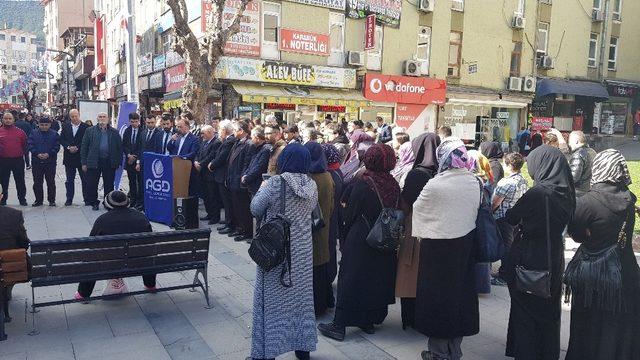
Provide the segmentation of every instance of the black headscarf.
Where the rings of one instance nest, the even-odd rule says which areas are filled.
[[[550,200],[564,212],[568,218],[572,216],[575,208],[575,189],[569,165],[565,157],[559,149],[548,145],[541,145],[530,153],[527,158],[527,164],[529,173],[534,182],[534,186],[542,186],[553,194]]]
[[[494,159],[498,159],[498,160],[502,159],[504,154],[501,147],[501,144],[497,142],[482,142],[480,145],[480,150],[481,154],[488,158],[489,160]]]
[[[311,163],[310,162],[309,173],[322,173],[327,171],[327,160],[324,151],[319,143],[312,141],[305,143],[304,147],[309,150]]]
[[[440,138],[434,133],[423,133],[412,140],[412,149],[415,156],[414,167],[420,167],[432,169],[437,172],[438,164],[436,150],[440,143]]]

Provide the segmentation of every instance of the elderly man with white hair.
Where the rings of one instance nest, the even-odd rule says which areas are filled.
[[[213,172],[208,169],[209,165],[216,155],[218,149],[222,143],[218,137],[215,128],[210,125],[204,125],[200,130],[202,141],[200,149],[194,162],[194,166],[199,176],[201,193],[204,203],[206,212],[206,216],[200,218],[200,220],[209,221],[210,225],[219,222],[220,216],[221,203],[219,198],[218,187],[215,181]]]
[[[87,205],[92,206],[93,210],[99,210],[98,191],[98,186],[100,178],[102,176],[105,195],[114,190],[115,171],[121,165],[122,159],[122,141],[118,131],[110,126],[108,115],[102,112],[97,115],[97,120],[98,124],[86,130],[82,143],[80,152],[82,171],[86,173],[87,179]]]
[[[220,201],[214,204],[217,208],[214,212],[214,218],[208,221],[213,225],[216,221],[220,223],[220,218],[215,219],[215,214],[219,214],[220,204],[225,208],[225,217],[224,226],[219,227],[218,230],[221,231],[224,229],[233,229],[233,225],[231,220],[232,208],[230,193],[225,187],[225,183],[227,176],[228,161],[232,147],[235,143],[234,128],[231,121],[225,119],[219,123],[219,129],[218,136],[221,143],[216,152],[215,156],[207,166],[208,170],[212,172]]]
[[[63,165],[65,166],[66,180],[65,184],[66,192],[66,199],[65,206],[72,205],[75,193],[75,187],[76,171],[79,175],[81,180],[83,200],[85,205],[90,205],[88,201],[87,192],[86,174],[82,171],[81,164],[81,158],[80,149],[86,131],[89,126],[81,121],[80,112],[76,109],[71,109],[69,113],[70,122],[63,124],[60,136],[60,143],[63,149]]]

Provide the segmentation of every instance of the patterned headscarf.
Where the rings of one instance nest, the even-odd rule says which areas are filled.
[[[486,156],[485,156],[476,150],[472,150],[467,153],[469,157],[474,163],[474,167],[472,171],[477,175],[481,177],[486,181],[493,184],[494,180],[491,168],[490,163]]]
[[[460,139],[453,137],[449,137],[442,142],[438,147],[436,151],[439,165],[438,169],[438,173],[454,168],[465,169],[472,171],[475,167],[474,161],[469,158],[465,145]]]
[[[415,160],[415,157],[412,149],[411,142],[406,142],[401,145],[398,151],[398,160],[396,166],[391,173],[394,177],[398,177],[411,170],[412,167]]]
[[[366,151],[363,160],[366,170],[361,177],[372,187],[371,179],[373,181],[385,207],[393,207],[397,206],[400,193],[400,188],[397,182],[389,172],[395,167],[396,163],[395,153],[391,147],[385,144],[375,144]]]
[[[339,164],[341,161],[341,157],[339,151],[333,144],[323,143],[321,145],[325,153],[326,159],[327,157],[327,162],[329,165],[337,163]]]
[[[612,149],[607,149],[597,154],[593,161],[591,185],[598,183],[608,183],[627,186],[631,184],[632,182],[625,158],[618,150]]]

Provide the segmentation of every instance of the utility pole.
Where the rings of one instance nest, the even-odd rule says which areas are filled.
[[[126,50],[127,66],[127,82],[128,86],[127,97],[127,101],[138,104],[139,100],[137,74],[136,38],[135,17],[135,7],[134,0],[127,0],[127,46]]]
[[[605,57],[607,38],[607,28],[609,17],[608,15],[609,11],[609,6],[610,0],[604,0],[604,20],[602,23],[602,30],[600,36],[600,49],[598,69],[598,80],[602,82],[604,80],[605,62]]]

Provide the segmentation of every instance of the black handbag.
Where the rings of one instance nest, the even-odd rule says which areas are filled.
[[[477,178],[480,188],[480,202],[477,215],[476,222],[475,242],[477,247],[476,260],[479,263],[487,263],[497,261],[501,259],[506,251],[506,248],[494,217],[491,210],[491,205],[485,199],[485,191],[481,180]]]
[[[369,226],[370,230],[366,238],[367,244],[371,247],[382,252],[396,252],[399,246],[400,240],[404,233],[404,213],[398,209],[398,199],[394,208],[385,207],[377,188],[374,182],[371,183],[381,205],[382,209],[376,221],[373,226]],[[363,214],[362,216],[368,226],[369,224],[366,218]]]
[[[521,265],[517,265],[515,268],[516,282],[516,287],[519,291],[542,298],[547,299],[551,297],[551,253],[550,230],[549,208],[548,197],[545,196],[546,227],[547,251],[547,260],[548,270],[530,270]]]
[[[280,283],[285,287],[292,287],[291,271],[290,232],[291,221],[285,215],[285,206],[286,198],[285,194],[286,188],[286,184],[285,180],[281,178],[281,204],[279,214],[267,221],[263,221],[253,241],[252,241],[248,252],[253,261],[264,271],[268,272],[284,262],[280,277]],[[289,275],[289,283],[285,282],[285,276],[288,271]]]
[[[313,210],[311,215],[312,221],[312,233],[314,233],[322,229],[325,225],[325,223],[322,211],[319,202],[318,202]]]

